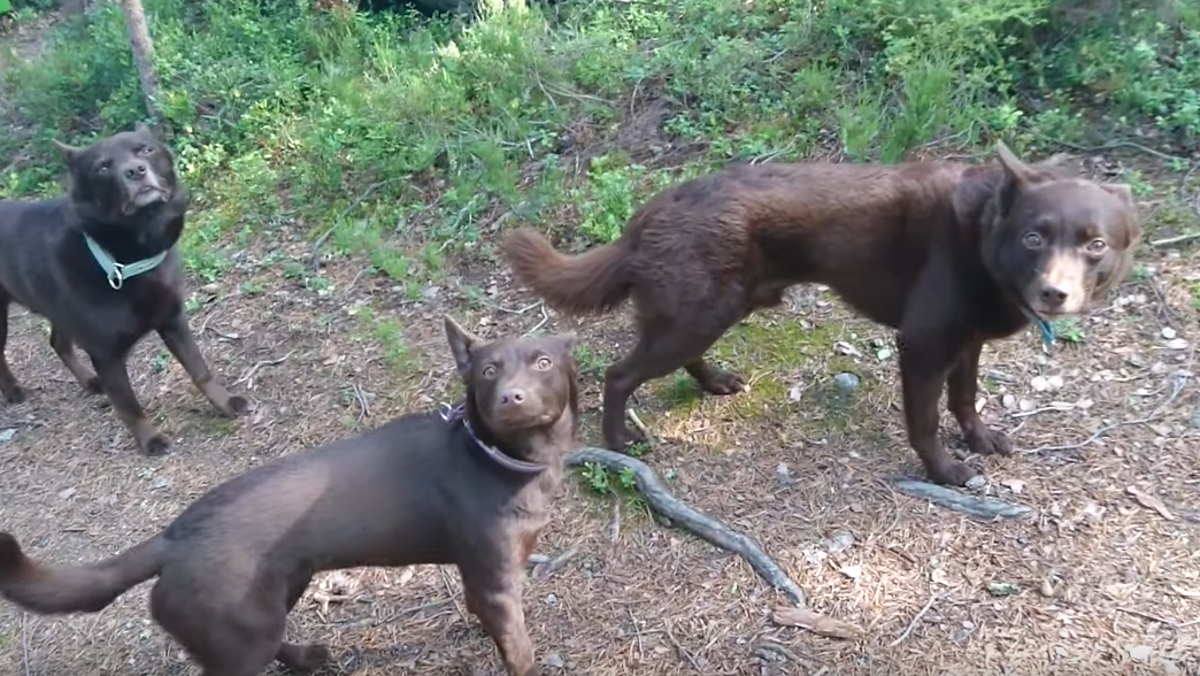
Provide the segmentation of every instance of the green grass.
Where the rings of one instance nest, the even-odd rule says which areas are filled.
[[[519,2],[485,2],[475,21],[426,20],[403,14],[321,11],[301,0],[146,0],[164,90],[162,100],[184,176],[199,200],[184,246],[189,271],[210,281],[229,268],[228,250],[296,221],[316,236],[328,230],[325,255],[365,255],[374,269],[415,294],[457,255],[493,246],[485,232],[498,221],[569,227],[582,241],[611,241],[637,206],[653,191],[726,160],[801,158],[831,133],[854,160],[899,160],[916,147],[947,138],[966,148],[1002,137],[1021,148],[1048,136],[1080,141],[1095,130],[1129,132],[1132,127],[1186,145],[1200,136],[1200,12],[1188,2],[1163,2],[1119,16],[1104,11],[1106,5],[1048,0],[768,0],[748,4],[733,0],[654,1],[567,0],[549,10]],[[130,125],[145,116],[118,6],[105,4],[90,16],[59,27],[41,60],[9,66],[3,95],[23,131],[0,138],[0,157],[31,156],[0,177],[0,196],[27,196],[59,191],[61,168],[48,143],[55,136],[78,144]],[[665,128],[658,142],[621,148],[618,132],[640,100],[666,106]],[[557,149],[582,124],[603,151],[580,169]],[[702,150],[681,160],[665,152],[666,144],[690,144]],[[46,9],[48,1],[16,3],[26,13]]]

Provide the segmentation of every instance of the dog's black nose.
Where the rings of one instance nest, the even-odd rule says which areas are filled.
[[[1043,288],[1040,295],[1043,302],[1047,305],[1053,307],[1061,306],[1067,298],[1068,293],[1056,287],[1051,286]]]
[[[526,399],[526,394],[521,388],[512,388],[501,393],[500,398],[500,404],[505,406],[510,405],[522,405]]]
[[[136,179],[144,177],[147,172],[147,166],[143,163],[139,162],[129,167],[125,171],[127,177],[130,179]]]

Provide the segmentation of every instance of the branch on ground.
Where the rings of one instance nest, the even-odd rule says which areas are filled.
[[[806,594],[761,547],[753,538],[735,531],[720,521],[701,512],[678,500],[666,488],[653,470],[646,463],[625,454],[594,447],[584,447],[568,455],[565,462],[568,467],[582,467],[590,462],[615,472],[629,472],[634,477],[638,490],[655,512],[715,546],[737,554],[749,564],[761,578],[774,588],[788,596],[797,607],[806,606]]]

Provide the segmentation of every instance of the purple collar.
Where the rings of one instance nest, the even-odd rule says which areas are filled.
[[[499,465],[511,471],[526,474],[537,474],[546,470],[548,466],[517,459],[508,455],[491,445],[483,443],[474,431],[465,413],[465,402],[453,406],[443,405],[439,410],[439,414],[446,422],[451,423],[461,420],[468,434],[472,439],[485,453],[489,458]]]

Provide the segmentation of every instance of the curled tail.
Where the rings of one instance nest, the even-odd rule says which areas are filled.
[[[100,611],[127,590],[137,584],[157,575],[161,569],[167,543],[158,535],[111,558],[92,564],[69,566],[52,566],[39,564],[25,556],[15,538],[7,532],[0,532],[0,596],[30,611],[41,614],[57,614]]]
[[[609,311],[627,298],[630,292],[627,264],[629,251],[623,239],[578,255],[566,255],[557,251],[541,233],[529,228],[519,228],[510,232],[503,245],[503,253],[518,281],[529,287],[555,309],[568,314],[599,313]]]

